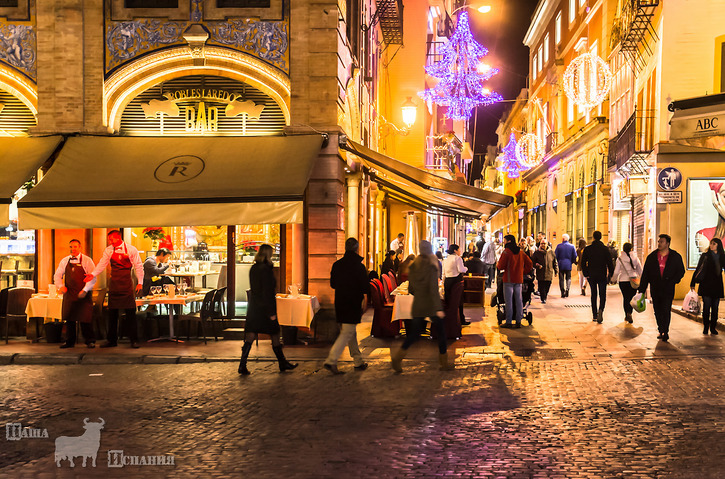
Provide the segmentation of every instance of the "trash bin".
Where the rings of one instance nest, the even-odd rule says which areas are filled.
[[[282,340],[284,345],[293,345],[297,344],[297,337],[298,331],[297,327],[293,326],[281,326],[282,334]]]
[[[54,321],[52,322],[44,323],[44,335],[47,343],[60,343],[62,340],[62,335],[63,323]]]

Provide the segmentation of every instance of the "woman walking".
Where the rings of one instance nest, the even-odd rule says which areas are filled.
[[[262,244],[259,249],[254,259],[254,263],[250,269],[250,288],[245,333],[245,338],[240,363],[238,369],[239,374],[246,375],[251,374],[247,368],[247,360],[253,343],[257,338],[257,334],[270,334],[274,352],[278,360],[280,372],[296,368],[298,364],[293,364],[287,361],[283,353],[280,341],[280,328],[276,313],[276,282],[273,272],[273,265],[272,258],[274,251],[273,247],[268,244]]]
[[[391,354],[391,367],[398,373],[402,372],[402,362],[410,346],[419,339],[424,328],[426,319],[430,318],[433,327],[437,328],[440,370],[449,370],[454,368],[448,362],[446,332],[445,333],[444,315],[438,287],[438,267],[437,258],[433,255],[432,246],[428,241],[421,241],[419,246],[420,254],[415,260],[410,268],[408,292],[413,295],[412,314],[413,318],[410,322],[411,330],[407,332],[405,340],[401,348],[396,352]]]
[[[548,240],[542,239],[538,248],[532,256],[533,265],[536,271],[536,277],[538,284],[540,295],[541,303],[546,305],[546,300],[554,277],[558,272],[558,265],[554,251],[548,247]]]
[[[630,303],[637,291],[642,273],[642,266],[636,254],[632,251],[633,245],[627,241],[622,248],[622,252],[619,256],[615,264],[615,269],[612,278],[612,283],[618,282],[619,287],[623,298],[623,306],[625,314],[625,321],[629,323],[633,323],[633,308]]]
[[[578,241],[577,254],[577,261],[576,261],[579,280],[580,287],[581,291],[581,295],[586,295],[586,286],[587,282],[586,278],[582,272],[582,265],[581,258],[583,251],[587,246],[586,239],[580,237]]]
[[[458,245],[452,243],[447,250],[448,256],[444,259],[443,264],[444,289],[445,293],[445,301],[448,302],[453,285],[459,282],[463,282],[463,276],[468,270],[461,257],[461,251]],[[461,325],[466,326],[471,324],[466,320],[463,307],[463,301],[460,301],[459,310]]]
[[[714,238],[710,241],[708,251],[702,253],[690,285],[692,290],[696,289],[694,284],[699,283],[698,293],[703,299],[703,334],[707,335],[709,331],[713,336],[718,334],[716,327],[717,325],[719,304],[720,300],[724,296],[723,291],[723,283],[722,272],[725,265],[725,256],[722,243],[719,238]]]

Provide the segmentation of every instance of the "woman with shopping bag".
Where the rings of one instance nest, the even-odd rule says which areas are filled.
[[[722,271],[725,266],[725,254],[721,240],[718,238],[713,238],[710,242],[708,251],[702,253],[690,284],[692,292],[694,292],[696,283],[699,283],[698,294],[703,298],[703,334],[707,335],[709,331],[713,336],[718,334],[716,327],[718,316],[719,303],[724,294]]]
[[[629,323],[633,323],[633,306],[630,304],[636,293],[642,273],[642,267],[640,262],[636,255],[632,250],[633,246],[628,242],[622,246],[622,252],[615,263],[615,269],[612,278],[612,283],[618,283],[620,289],[623,297],[623,304],[625,315],[625,321]]]

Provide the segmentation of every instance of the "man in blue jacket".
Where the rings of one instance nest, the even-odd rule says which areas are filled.
[[[576,264],[577,257],[576,248],[569,242],[570,238],[568,234],[562,234],[562,242],[555,248],[555,254],[559,267],[559,284],[562,298],[568,297],[571,281],[571,272],[573,264]]]

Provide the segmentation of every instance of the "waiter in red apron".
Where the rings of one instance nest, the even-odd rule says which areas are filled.
[[[93,271],[85,276],[86,283],[92,281],[110,265],[111,272],[108,290],[109,325],[107,342],[100,347],[104,348],[117,346],[119,313],[121,309],[125,311],[125,326],[133,348],[138,348],[137,339],[137,334],[135,292],[141,292],[144,276],[143,265],[137,249],[123,241],[120,231],[114,229],[108,233],[108,241],[110,245],[105,250],[99,263]],[[135,269],[138,282],[134,290],[131,268]]]
[[[82,254],[80,240],[72,239],[69,244],[70,254],[61,260],[54,276],[54,282],[58,292],[63,294],[62,319],[66,321],[67,336],[66,341],[60,349],[71,348],[75,346],[77,335],[76,322],[80,322],[83,337],[89,349],[95,347],[95,338],[92,325],[92,311],[93,307],[91,291],[96,281],[95,277],[89,282],[84,282],[85,275],[90,273],[95,269],[95,264],[89,256]]]

